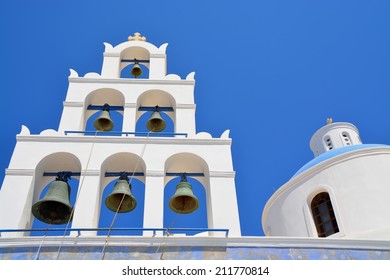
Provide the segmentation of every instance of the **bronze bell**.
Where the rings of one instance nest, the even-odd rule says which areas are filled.
[[[43,199],[35,203],[32,207],[32,214],[39,220],[45,223],[50,224],[65,224],[69,222],[72,218],[72,207],[69,200],[70,194],[70,187],[67,182],[62,179],[58,178],[53,182],[51,183],[46,194]]]
[[[142,70],[139,64],[139,61],[138,63],[136,59],[133,61],[135,61],[134,65],[131,71],[131,73],[135,78],[141,75],[142,75]]]
[[[183,174],[182,179],[176,187],[176,191],[174,195],[172,197],[169,202],[169,206],[174,212],[182,214],[186,214],[191,213],[198,209],[199,205],[199,202],[197,198],[193,193],[191,184],[187,181],[185,175],[184,176]]]
[[[126,179],[122,175],[115,184],[114,189],[110,195],[106,197],[105,203],[108,208],[112,211],[122,213],[131,211],[136,207],[137,203],[136,199],[131,193],[131,186],[126,175]]]
[[[104,104],[102,112],[101,112],[99,117],[94,121],[94,126],[96,130],[101,131],[110,131],[113,129],[114,125],[113,121],[111,120],[109,110],[109,106],[108,104]]]
[[[159,111],[159,110],[158,106],[155,106],[155,108],[148,121],[146,125],[148,130],[152,132],[159,132],[165,129],[166,125],[166,124]]]

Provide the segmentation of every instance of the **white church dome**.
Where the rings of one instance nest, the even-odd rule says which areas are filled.
[[[348,123],[329,123],[314,134],[310,142],[310,147],[316,157],[298,170],[291,179],[274,193],[267,203],[263,212],[262,223],[265,235],[297,237],[340,237],[371,239],[380,239],[389,240],[390,226],[388,222],[390,218],[390,205],[387,200],[390,195],[389,183],[390,179],[390,146],[377,144],[362,144],[356,127]]]

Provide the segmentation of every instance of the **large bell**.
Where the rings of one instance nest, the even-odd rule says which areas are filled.
[[[94,122],[94,127],[99,131],[110,131],[113,129],[114,125],[113,121],[111,120],[109,110],[107,109],[103,109],[103,110],[100,114],[100,115]]]
[[[165,129],[166,125],[166,124],[160,113],[158,109],[158,106],[156,106],[156,107],[148,121],[146,125],[148,130],[152,132],[159,132]]]
[[[50,224],[65,224],[69,222],[72,218],[72,207],[69,200],[70,192],[70,188],[68,183],[60,180],[57,180],[51,183],[46,194],[43,199],[39,201],[32,206],[32,212],[35,217],[39,220],[45,223]]]
[[[131,73],[135,78],[141,75],[142,75],[142,70],[138,62],[135,62],[135,63],[131,71]]]
[[[107,197],[105,201],[106,206],[112,211],[121,213],[128,212],[132,211],[136,206],[137,202],[134,196],[132,196],[131,191],[131,186],[128,181],[123,179],[119,179],[115,184],[113,192],[108,196]]]
[[[169,202],[169,206],[174,212],[182,214],[186,214],[191,213],[198,209],[199,205],[199,202],[197,198],[193,193],[191,184],[184,179],[177,185],[175,194],[172,197]]]

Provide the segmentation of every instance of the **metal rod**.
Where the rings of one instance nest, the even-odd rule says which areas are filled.
[[[65,172],[67,176],[71,177],[72,176],[80,176],[81,174],[81,172],[77,172],[65,171],[61,171],[61,172]],[[58,175],[60,172],[45,172],[44,171],[43,176],[58,176]]]
[[[102,105],[89,105],[87,108],[87,110],[103,110],[108,106]],[[113,106],[109,105],[109,110],[124,111],[124,107],[122,106]]]
[[[204,173],[195,173],[179,172],[167,172],[166,175],[167,176],[182,177],[182,174],[185,173],[186,177],[203,177],[205,176]]]
[[[156,107],[157,106],[140,106],[138,109],[138,111],[154,111]],[[162,107],[158,106],[158,111],[163,111],[172,112],[174,111],[173,107]]]
[[[128,59],[122,59],[121,62],[129,62],[136,63],[134,62],[145,63],[150,63],[150,60],[144,60],[132,59],[134,60]]]
[[[105,173],[105,177],[118,177],[122,175],[123,174],[123,170],[122,172],[107,172]],[[127,172],[127,176],[144,176],[144,173],[143,172],[139,172],[125,171],[126,174]]]

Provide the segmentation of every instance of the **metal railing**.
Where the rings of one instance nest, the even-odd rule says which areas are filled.
[[[229,229],[220,229],[198,228],[110,228],[70,228],[66,229],[62,228],[49,228],[45,229],[41,228],[36,228],[38,229],[32,228],[34,229],[0,229],[0,238],[2,235],[2,233],[23,232],[46,232],[44,233],[51,232],[64,232],[62,233],[71,232],[76,232],[79,234],[76,236],[80,236],[82,231],[95,231],[99,232],[104,231],[151,231],[153,232],[153,236],[156,236],[156,232],[163,232],[163,236],[168,236],[172,233],[177,232],[225,232],[225,237],[228,237]]]
[[[165,137],[183,136],[187,137],[189,133],[180,133],[160,132],[131,132],[111,131],[80,131],[66,130],[68,131],[64,131],[65,135],[72,134],[80,134],[92,136],[115,136],[122,135],[128,136],[130,135],[139,136],[160,137],[158,136]]]

